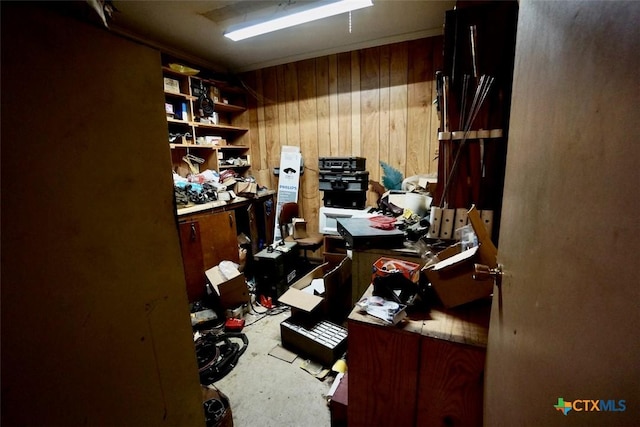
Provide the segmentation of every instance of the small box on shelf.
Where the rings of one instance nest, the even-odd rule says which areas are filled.
[[[179,94],[180,92],[180,88],[179,81],[168,77],[164,77],[164,90],[167,92]]]

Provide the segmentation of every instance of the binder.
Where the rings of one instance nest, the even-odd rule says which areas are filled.
[[[460,229],[465,226],[468,222],[468,210],[463,208],[459,208],[455,210],[454,231],[454,237],[456,240],[460,240]]]
[[[438,239],[440,236],[440,227],[442,215],[442,209],[434,206],[430,210],[430,218],[429,216],[430,227],[427,233],[428,238]]]
[[[440,232],[440,239],[453,239],[453,231],[455,215],[455,209],[442,209],[442,216]]]

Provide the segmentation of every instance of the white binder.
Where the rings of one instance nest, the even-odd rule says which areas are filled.
[[[467,225],[468,221],[468,210],[463,208],[459,208],[455,210],[454,233],[454,237],[456,240],[460,240],[460,234],[459,229]]]
[[[440,226],[442,215],[442,209],[434,206],[430,210],[430,218],[429,216],[430,227],[427,233],[427,237],[437,239],[439,238],[440,230]]]
[[[440,231],[440,239],[453,239],[453,235],[455,214],[455,209],[442,209],[442,217]]]

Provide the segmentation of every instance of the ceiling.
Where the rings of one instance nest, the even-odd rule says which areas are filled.
[[[115,10],[109,23],[110,30],[144,41],[167,52],[180,55],[196,64],[209,66],[219,71],[243,72],[310,58],[442,34],[445,11],[453,9],[456,1],[432,0],[374,0],[374,6],[354,11],[351,17],[351,31],[349,31],[349,14],[340,15],[241,41],[234,42],[222,36],[229,26],[281,12],[287,8],[299,6],[307,0],[254,1],[249,0],[155,1],[114,1]]]

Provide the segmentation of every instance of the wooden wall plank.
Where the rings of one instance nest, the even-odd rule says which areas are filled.
[[[278,83],[277,70],[274,66],[263,70],[262,88],[258,87],[261,91],[263,104],[265,143],[266,148],[265,153],[267,157],[266,161],[269,169],[279,166],[280,154],[280,145],[279,141],[281,137],[279,122]],[[273,174],[269,174],[270,180],[270,188],[277,188],[277,179]]]
[[[284,65],[280,65],[276,67],[277,75],[277,81],[275,87],[277,91],[277,98],[278,116],[277,114],[280,136],[278,141],[277,139],[277,163],[273,166],[279,166],[280,158],[281,146],[286,144],[287,138],[286,113],[286,105],[285,84]]]
[[[330,144],[328,156],[336,156],[339,151],[339,135],[338,126],[339,122],[338,107],[338,66],[337,55],[331,55],[328,57],[329,61],[329,82],[328,80],[329,88],[329,105],[330,113],[329,111],[330,129],[329,128],[330,135]]]
[[[368,166],[370,174],[370,180],[381,182],[381,170],[379,162],[382,159],[388,160],[390,151],[390,59],[390,46],[387,45],[380,48],[379,76],[380,80],[380,112],[379,153],[379,159],[375,162],[368,161]]]
[[[351,94],[351,57],[349,53],[342,53],[338,55],[338,116],[339,120],[338,127],[338,136],[339,140],[338,147],[338,151],[332,156],[342,156],[351,155],[352,151],[351,130],[352,121],[351,120],[352,111]]]
[[[319,177],[317,169],[318,149],[318,112],[316,102],[317,97],[315,59],[302,61],[297,64],[298,88],[299,131],[300,147],[305,166],[304,174],[300,178],[301,183],[299,193],[298,200],[304,212],[303,216],[312,229],[318,229],[318,212],[319,208],[318,197]]]
[[[360,59],[358,51],[351,51],[351,91],[352,113],[351,119],[352,125],[351,139],[352,143],[351,150],[351,155],[359,157],[362,151],[361,128],[361,112],[360,77]]]
[[[361,143],[363,156],[367,159],[367,168],[377,168],[379,161],[380,119],[380,48],[370,48],[362,51],[361,80],[361,106],[362,114],[361,118],[362,128],[362,139]]]
[[[428,157],[429,153],[428,136],[430,129],[429,112],[431,105],[431,81],[428,77],[432,74],[430,57],[431,43],[430,39],[421,39],[416,41],[409,42],[408,84],[410,88],[408,92],[407,142],[407,158],[406,175],[410,176],[423,173],[428,170]]]
[[[331,111],[330,106],[329,63],[329,57],[325,57],[315,59],[316,73],[316,82],[315,80],[316,94],[317,122],[317,146],[318,156],[331,156],[331,138],[330,117]],[[306,166],[311,167],[317,170],[318,162],[314,160],[314,163]]]
[[[280,122],[286,129],[286,137],[281,145],[300,146],[300,117],[299,113],[297,75],[297,64],[294,63],[284,64],[283,70],[285,97],[285,110],[284,123]]]
[[[407,100],[408,92],[407,85],[408,63],[408,47],[407,43],[398,43],[391,46],[390,69],[390,150],[389,157],[387,161],[393,167],[403,171],[405,167],[407,158]]]

